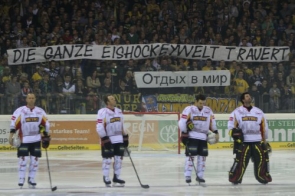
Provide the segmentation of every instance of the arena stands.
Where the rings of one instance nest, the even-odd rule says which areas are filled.
[[[295,35],[295,1],[261,0],[22,0],[0,0],[0,44],[1,48],[0,67],[0,114],[11,114],[14,109],[25,103],[26,94],[33,91],[38,97],[38,105],[43,108],[50,114],[95,114],[102,105],[101,98],[105,93],[114,93],[119,106],[125,111],[180,111],[194,100],[192,95],[202,93],[207,96],[207,104],[217,113],[229,113],[239,104],[238,100],[239,94],[248,90],[254,98],[253,103],[266,112],[295,112],[295,61],[294,57]],[[290,47],[289,60],[285,61],[267,61],[247,62],[232,60],[228,61],[212,59],[189,59],[169,55],[146,59],[106,60],[96,60],[84,59],[59,61],[51,60],[39,63],[8,65],[8,50],[70,44],[103,45],[153,44],[154,43],[168,43],[173,44],[252,47]],[[183,71],[196,71],[229,70],[231,75],[230,86],[206,86],[159,88],[138,88],[134,76],[134,72]]]

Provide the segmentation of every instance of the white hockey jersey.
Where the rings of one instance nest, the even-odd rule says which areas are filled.
[[[41,136],[39,132],[40,128],[39,129],[39,125],[43,125],[45,128],[45,130],[48,134],[49,130],[49,122],[46,115],[45,111],[41,108],[35,106],[32,110],[26,106],[22,106],[17,109],[12,115],[10,128],[12,129],[19,130],[19,135],[22,141],[22,143],[30,143],[37,142],[41,140]]]
[[[193,130],[189,132],[189,138],[191,138],[203,140],[207,140],[207,135],[209,130],[213,131],[217,130],[216,123],[213,112],[209,107],[205,106],[204,106],[202,110],[199,110],[198,107],[194,106],[187,106],[183,111],[180,119],[178,124],[181,132],[187,132],[187,125],[186,123],[189,118],[192,122],[193,122],[194,126]]]
[[[268,125],[264,114],[260,109],[256,107],[251,107],[253,108],[249,111],[245,106],[241,106],[237,108],[231,113],[228,123],[228,130],[230,130],[234,128],[238,128],[242,129],[244,136],[244,141],[247,142],[252,142],[261,141],[268,138]]]
[[[106,136],[109,136],[111,143],[123,143],[123,133],[125,136],[124,129],[124,122],[123,115],[122,111],[118,108],[115,107],[114,110],[112,110],[108,108],[103,108],[98,111],[96,129],[101,139],[102,138]]]

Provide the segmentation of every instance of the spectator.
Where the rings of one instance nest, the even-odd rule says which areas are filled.
[[[263,111],[269,112],[269,107],[270,95],[269,97],[270,87],[269,89],[267,80],[264,79],[262,82],[262,85],[257,87],[259,88],[258,89],[260,93],[263,105],[262,104]]]
[[[75,93],[75,85],[76,84],[72,83],[71,79],[72,79],[70,75],[65,75],[64,80],[64,82],[62,92],[65,94],[71,94]]]
[[[17,76],[13,75],[11,81],[7,82],[6,87],[6,91],[5,93],[7,97],[8,103],[8,105],[7,105],[9,109],[8,110],[10,113],[13,109],[13,111],[17,108],[19,107],[19,100],[21,92],[21,88],[20,84],[17,80]]]
[[[40,90],[42,96],[42,88],[38,82],[43,81],[44,73],[48,73],[54,90],[62,96],[64,75],[70,75],[73,84],[85,78],[88,86],[88,75],[91,79],[93,63],[98,68],[96,75],[102,84],[97,87],[89,87],[91,91],[95,88],[95,96],[99,96],[96,89],[112,92],[118,88],[118,80],[125,77],[126,72],[145,71],[173,71],[196,70],[230,70],[233,79],[238,78],[239,71],[243,70],[243,77],[253,89],[253,84],[257,84],[259,91],[262,82],[265,78],[270,87],[275,80],[282,94],[286,85],[295,93],[295,87],[293,90],[292,67],[289,63],[283,64],[282,63],[269,65],[245,62],[237,65],[237,62],[226,63],[222,61],[218,62],[211,61],[209,66],[206,61],[193,60],[189,62],[179,58],[161,57],[144,60],[131,59],[125,64],[120,61],[113,62],[107,61],[103,62],[99,61],[92,62],[88,60],[50,61],[49,66],[43,69],[44,65],[32,65],[7,67],[7,50],[18,48],[47,46],[67,44],[85,44],[108,45],[160,43],[185,44],[204,44],[247,47],[254,46],[287,46],[291,49],[290,63],[294,59],[295,49],[295,33],[293,13],[294,4],[286,2],[272,1],[236,1],[232,0],[224,1],[219,0],[213,1],[166,1],[148,0],[144,1],[137,0],[133,1],[119,1],[115,6],[114,1],[28,1],[16,4],[12,8],[5,4],[2,10],[2,15],[0,37],[1,48],[0,53],[2,58],[0,68],[0,77],[5,84],[11,81],[11,73],[17,74],[21,87],[28,79],[36,90]],[[214,87],[197,87],[207,93],[222,97],[225,92],[229,96],[233,91],[233,86],[221,90]],[[170,93],[171,89],[162,89],[158,90],[152,89],[139,89],[145,93]],[[187,92],[189,88],[173,89],[182,92]],[[134,81],[130,79],[129,85],[134,87]],[[132,93],[137,89],[131,88]],[[261,100],[263,95],[259,94]],[[235,85],[235,80],[231,81]],[[101,100],[97,97],[97,101]]]
[[[130,94],[130,90],[126,84],[126,81],[124,79],[120,79],[122,80],[119,80],[119,86],[116,88],[115,93],[120,94]]]
[[[26,98],[29,93],[33,93],[33,90],[30,86],[28,81],[27,81],[23,83],[23,88],[21,90],[20,101],[20,105],[25,105],[26,103]]]
[[[236,83],[235,86],[235,91],[237,95],[241,95],[243,93],[248,91],[249,87],[248,83],[243,79],[244,72],[240,70],[238,73],[238,78],[236,78],[235,83]]]
[[[285,85],[283,91],[281,93],[281,109],[283,109],[283,111],[287,112],[289,111],[287,110],[292,111],[292,107],[291,109],[290,107],[292,100],[292,94],[291,90],[289,86]]]
[[[86,112],[86,99],[85,99],[88,93],[88,91],[87,87],[85,87],[82,80],[77,80],[76,86],[75,89],[75,97],[76,95],[75,104],[76,114],[85,114]]]
[[[92,75],[87,77],[87,86],[88,88],[92,88],[94,91],[95,92],[97,93],[99,89],[99,88],[101,85],[99,78],[97,75],[97,70],[94,70],[92,74]]]
[[[278,87],[277,88],[277,84],[275,81],[272,85],[272,89],[271,87],[269,92],[270,98],[270,106],[271,112],[275,112],[279,109],[280,105],[278,104],[282,101],[280,99],[281,93]]]
[[[42,80],[42,78],[44,74],[44,67],[40,66],[37,66],[36,69],[37,69],[35,73],[33,74],[32,79],[33,82],[40,82],[38,81]]]
[[[4,67],[3,71],[2,80],[3,83],[9,82],[11,79],[11,75],[10,68],[8,67]]]

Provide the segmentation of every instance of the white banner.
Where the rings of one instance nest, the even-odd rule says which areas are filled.
[[[136,83],[138,88],[163,88],[180,87],[213,86],[230,86],[230,77],[231,75],[229,70],[215,70],[213,71],[187,71],[171,72],[167,71],[153,72],[134,72],[135,76]]]
[[[170,56],[188,59],[199,59],[205,60],[210,58],[214,61],[218,61],[222,60],[227,61],[252,62],[273,62],[288,61],[290,51],[289,47],[240,47],[228,46],[206,45],[191,45],[175,44],[156,43],[152,44],[128,45],[60,45],[44,47],[28,48],[23,48],[8,50],[8,65],[21,64],[26,64],[44,62],[52,60],[58,61],[65,60],[85,59],[104,60],[118,60],[141,59],[155,58],[161,56]]]

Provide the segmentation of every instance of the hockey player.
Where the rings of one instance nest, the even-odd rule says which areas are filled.
[[[255,177],[259,183],[265,184],[272,181],[271,175],[269,173],[269,165],[268,146],[270,147],[266,140],[268,137],[268,127],[266,119],[264,113],[258,108],[251,105],[252,98],[249,93],[246,92],[241,95],[240,100],[244,105],[235,109],[231,114],[228,123],[228,128],[230,136],[234,139],[234,151],[235,157],[233,165],[229,173],[229,181],[234,184],[238,184],[242,182],[242,178],[249,162],[249,159],[252,158],[254,165],[254,171]]]
[[[195,158],[197,158],[197,171],[196,181],[200,183],[205,183],[204,177],[205,165],[206,158],[208,155],[208,151],[207,136],[209,131],[215,132],[215,143],[217,143],[219,139],[219,136],[215,121],[213,112],[209,107],[205,106],[205,101],[206,99],[204,95],[197,95],[196,98],[195,105],[189,106],[184,109],[178,124],[181,132],[181,138],[182,142],[185,146],[185,156],[186,154],[185,163],[185,168],[184,175],[187,183],[191,183],[191,175]]]
[[[35,177],[38,170],[39,160],[41,156],[41,145],[40,141],[42,141],[42,148],[48,148],[50,140],[50,137],[48,133],[49,129],[49,123],[47,119],[46,114],[44,110],[40,108],[35,106],[36,97],[33,93],[29,93],[26,98],[27,105],[20,107],[16,109],[12,116],[11,120],[10,131],[9,143],[14,146],[13,138],[18,137],[16,134],[19,133],[21,143],[17,150],[17,157],[20,159],[18,164],[19,168],[18,175],[19,173],[19,180],[18,184],[21,188],[23,186],[25,181],[26,171],[27,162],[30,160],[28,179],[28,183],[31,188],[34,188],[37,184],[35,180]]]
[[[117,183],[124,187],[125,181],[120,178],[121,170],[124,151],[128,146],[129,142],[128,135],[124,130],[123,126],[124,122],[123,115],[122,111],[116,107],[116,103],[115,98],[111,95],[106,95],[103,100],[106,105],[106,108],[103,108],[98,111],[96,129],[101,140],[101,151],[103,160],[102,164],[103,180],[105,184],[109,187],[111,183],[109,176],[110,166],[112,162],[112,158],[114,157],[114,165],[113,163],[114,170],[114,174],[112,180],[115,186]]]

